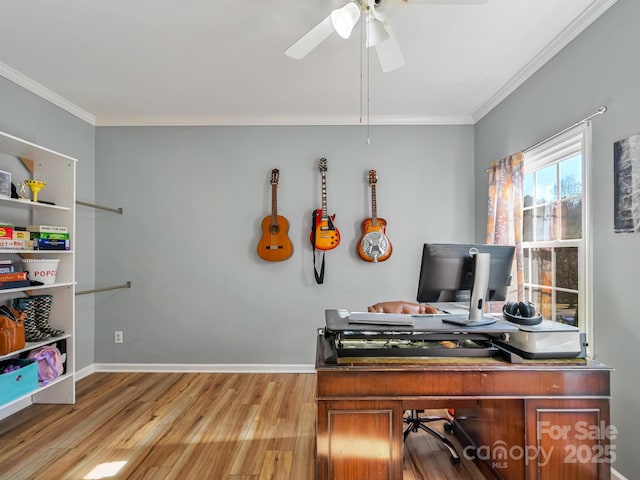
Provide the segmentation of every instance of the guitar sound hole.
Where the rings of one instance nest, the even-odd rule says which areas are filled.
[[[269,230],[270,234],[275,235],[276,235],[279,233],[280,229],[278,225],[271,225]]]

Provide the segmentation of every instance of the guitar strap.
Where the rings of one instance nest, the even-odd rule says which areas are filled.
[[[316,249],[314,248],[313,252],[314,252],[313,256],[314,262],[314,273],[315,279],[318,284],[322,284],[323,282],[324,276],[325,264],[324,251],[322,254],[322,259],[320,273],[317,271],[315,263],[315,253]]]
[[[316,265],[316,250],[315,246],[316,234],[316,224],[317,210],[314,210],[313,214],[312,233],[313,262],[314,270],[314,274],[317,284],[322,284],[324,279],[325,264],[324,251],[322,254],[322,259],[320,272],[319,274]]]

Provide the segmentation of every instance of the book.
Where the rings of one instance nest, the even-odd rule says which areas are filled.
[[[30,232],[18,230],[14,229],[13,232],[12,239],[15,240],[30,240]]]
[[[68,228],[65,226],[43,225],[29,225],[26,229],[30,232],[38,232],[59,233],[68,233]]]
[[[13,226],[1,225],[0,228],[0,238],[5,239],[12,239],[13,237]]]
[[[13,264],[13,261],[8,259],[3,259],[1,260],[0,261],[0,273],[11,273],[15,271],[15,268]]]
[[[31,284],[29,280],[18,280],[20,281],[0,282],[0,289],[19,288],[30,286]]]
[[[39,239],[65,240],[68,240],[70,237],[69,233],[44,232],[30,232],[30,239],[34,240]]]
[[[57,239],[48,239],[38,238],[40,239],[33,240],[34,244],[34,249],[41,250],[70,250],[70,244],[69,240]]]
[[[32,249],[32,242],[23,240],[16,240],[0,239],[0,249],[23,250]]]
[[[0,282],[10,282],[23,280],[27,280],[27,272],[14,272],[12,273],[0,273]]]

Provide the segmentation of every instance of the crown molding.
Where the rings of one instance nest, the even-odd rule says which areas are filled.
[[[550,42],[533,60],[526,65],[518,72],[501,88],[493,95],[481,106],[476,111],[473,115],[473,123],[475,124],[513,92],[566,46],[617,2],[617,0],[596,0],[573,22]]]
[[[95,126],[350,126],[383,125],[469,125],[474,123],[471,115],[442,116],[372,116],[366,120],[357,115],[337,116],[271,116],[242,117],[185,117],[163,116],[141,116],[101,117],[96,118]]]
[[[50,90],[14,69],[5,64],[0,61],[0,75],[27,90],[59,107],[86,122],[95,126],[95,116]]]

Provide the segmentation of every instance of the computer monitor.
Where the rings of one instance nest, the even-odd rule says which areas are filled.
[[[515,247],[502,245],[426,243],[423,247],[422,260],[418,286],[417,301],[422,303],[433,302],[471,302],[471,292],[474,282],[474,258],[473,253],[488,253],[490,256],[488,281],[486,295],[482,295],[486,301],[502,301],[506,299],[507,290],[511,282],[511,273]]]

